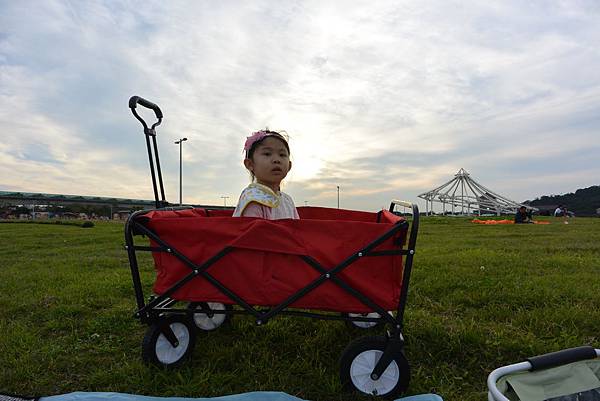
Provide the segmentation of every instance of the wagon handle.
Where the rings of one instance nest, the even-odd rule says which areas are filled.
[[[155,104],[145,99],[138,96],[132,96],[129,101],[129,108],[134,109],[136,108],[137,104],[139,104],[154,111],[157,119],[162,119],[163,115],[159,107]]]
[[[392,212],[395,205],[403,206],[408,208],[412,208],[413,206],[413,204],[407,201],[397,200],[392,200],[391,202],[390,211]]]
[[[132,96],[129,100],[128,105],[136,119],[140,121],[144,128],[144,132],[146,141],[148,155],[156,208],[169,205],[165,198],[164,187],[158,152],[155,128],[161,123],[163,116],[162,112],[156,104],[138,96]],[[149,109],[153,110],[156,116],[157,120],[150,128],[148,126],[142,117],[138,115],[136,108],[138,104]],[[160,189],[160,198],[159,196]]]
[[[132,96],[129,100],[129,107],[136,119],[140,121],[144,128],[145,135],[154,137],[156,136],[155,127],[161,124],[163,116],[162,112],[159,107],[155,104],[149,101],[138,96]],[[147,124],[141,116],[139,116],[136,110],[137,104],[139,104],[154,111],[157,120],[149,129]]]

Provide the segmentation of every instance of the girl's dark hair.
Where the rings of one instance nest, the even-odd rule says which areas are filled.
[[[254,153],[256,149],[265,139],[270,137],[274,137],[282,141],[284,144],[289,155],[291,153],[290,150],[289,145],[285,137],[280,133],[275,131],[271,131],[267,130],[266,133],[269,135],[267,135],[261,139],[253,143],[249,150],[247,151],[246,158],[252,159]]]

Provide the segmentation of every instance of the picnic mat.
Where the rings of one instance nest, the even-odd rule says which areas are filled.
[[[301,399],[283,392],[264,392],[260,391],[210,398],[193,398],[171,397],[156,397],[130,394],[110,392],[75,392],[59,395],[43,397],[25,397],[0,394],[0,401],[24,401],[28,400],[45,401],[305,401]],[[443,399],[437,395],[433,394],[423,394],[398,399],[395,401],[443,401]]]

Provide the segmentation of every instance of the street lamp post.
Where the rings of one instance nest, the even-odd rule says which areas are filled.
[[[224,204],[225,208],[227,206],[226,203],[226,202],[229,197],[230,196],[222,196],[220,197],[224,200]]]
[[[340,203],[339,199],[340,193],[340,187],[338,184],[337,189],[337,207],[339,210],[340,206]]]
[[[179,160],[179,203],[180,207],[182,204],[182,142],[187,141],[187,138],[183,137],[185,138],[180,138],[179,140],[174,142],[174,143],[179,145],[179,151],[180,155]]]

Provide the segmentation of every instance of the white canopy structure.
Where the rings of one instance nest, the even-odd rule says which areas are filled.
[[[537,211],[537,209],[511,200],[494,192],[475,181],[465,169],[461,168],[455,175],[453,179],[434,189],[418,196],[426,201],[426,213],[433,212],[433,202],[442,203],[442,209],[444,214],[449,213],[463,215],[489,215],[514,214],[520,206],[525,206],[528,210]]]

